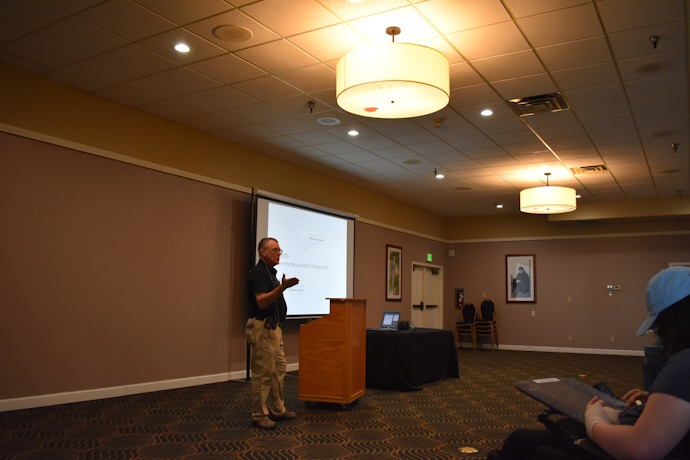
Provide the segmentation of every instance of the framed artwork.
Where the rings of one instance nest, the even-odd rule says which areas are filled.
[[[506,255],[506,302],[536,302],[536,255]]]
[[[464,293],[464,289],[460,288],[456,288],[455,291],[455,308],[457,309],[461,309],[464,305],[464,298],[465,294]]]
[[[386,245],[386,301],[402,301],[401,288],[402,290],[401,275],[402,248],[400,247],[390,245]]]

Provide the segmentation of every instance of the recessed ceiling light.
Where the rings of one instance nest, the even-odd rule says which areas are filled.
[[[174,49],[179,52],[182,53],[186,53],[190,51],[190,47],[187,44],[183,43],[179,43],[175,45],[174,44]]]
[[[467,186],[457,186],[459,187],[455,187],[454,190],[459,191],[465,191],[472,190],[472,188]]]
[[[316,123],[327,126],[332,126],[337,125],[341,123],[340,119],[339,119],[332,117],[321,117],[316,119]]]
[[[421,160],[417,159],[410,159],[406,160],[403,160],[403,163],[406,164],[418,164],[422,162]]]
[[[356,130],[350,130],[348,133],[348,135],[353,136],[358,136],[359,134],[360,133]]]
[[[445,177],[443,173],[441,172],[436,168],[434,168],[433,173],[434,171],[435,178],[439,179],[443,179]]]
[[[493,111],[489,109],[485,109],[480,112],[482,116],[488,117],[489,116],[493,115]]]
[[[499,203],[496,203],[495,206],[497,209],[502,209],[503,207],[503,205]]]
[[[576,196],[576,200],[577,199],[581,198],[581,195],[580,194],[576,194],[575,198]]]

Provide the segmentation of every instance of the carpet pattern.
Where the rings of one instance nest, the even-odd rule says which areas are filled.
[[[285,382],[286,407],[298,413],[298,419],[280,422],[275,430],[265,432],[251,426],[249,382],[236,381],[86,402],[0,413],[0,459],[98,460],[103,459],[345,459],[484,459],[488,450],[499,448],[507,434],[518,427],[540,427],[536,417],[545,407],[519,392],[512,386],[516,380],[554,376],[576,378],[590,384],[605,381],[615,394],[621,395],[629,389],[642,386],[643,357],[633,357],[460,349],[458,353],[461,378],[444,380],[427,385],[421,391],[397,392],[367,389],[365,396],[348,407],[297,401],[297,373],[289,373]],[[476,453],[463,453],[465,446],[477,449]]]

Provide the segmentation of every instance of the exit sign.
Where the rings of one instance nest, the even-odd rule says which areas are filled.
[[[432,262],[432,255],[433,254],[429,253],[427,255],[427,260],[428,262]]]

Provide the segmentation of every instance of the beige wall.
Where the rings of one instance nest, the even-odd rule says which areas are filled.
[[[354,214],[364,218],[439,238],[444,238],[445,219],[425,211],[337,180],[250,150],[223,140],[118,104],[0,64],[0,101],[0,123],[41,133],[76,143],[182,170],[245,187],[258,189]]]
[[[4,256],[0,262],[0,362],[7,377],[0,382],[0,400],[241,371],[245,369],[244,314],[244,272],[253,248],[249,248],[248,194],[5,134],[0,149],[0,205],[0,248]],[[503,345],[639,351],[646,341],[631,335],[644,315],[642,295],[647,278],[670,262],[690,262],[690,240],[687,221],[615,221],[592,224],[553,222],[541,216],[515,215],[497,218],[446,219],[261,154],[13,69],[0,66],[0,121],[14,130],[27,130],[94,151],[100,149],[249,188],[253,187],[362,216],[356,226],[355,297],[368,298],[367,326],[376,326],[384,309],[400,308],[409,319],[411,263],[425,261],[427,252],[434,255],[433,263],[445,267],[444,327],[451,329],[459,314],[452,306],[454,287],[465,288],[467,301],[480,302],[483,291],[497,303],[500,340]],[[525,305],[505,304],[505,254],[525,254],[537,256],[537,303]],[[385,244],[403,246],[403,301],[384,302]],[[299,322],[286,324],[285,345],[289,364],[298,362]],[[610,298],[603,287],[610,282],[624,287]],[[447,256],[452,241],[456,256]]]

